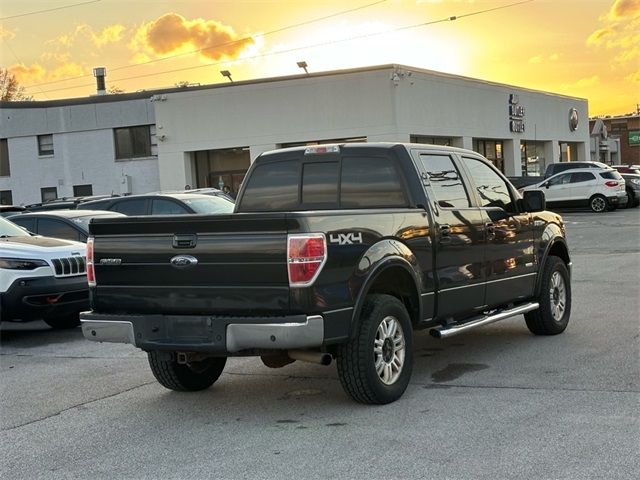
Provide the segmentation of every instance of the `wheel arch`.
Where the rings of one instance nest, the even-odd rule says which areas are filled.
[[[571,261],[567,244],[563,237],[557,237],[549,242],[541,260],[540,265],[539,273],[541,272],[549,256],[555,256],[560,258],[565,264],[571,274]],[[536,296],[540,294],[542,283],[542,275],[538,274],[536,281],[536,285],[535,292]]]
[[[359,293],[354,307],[350,337],[354,334],[355,326],[363,307],[367,295],[375,293],[386,294],[396,297],[405,305],[413,326],[416,326],[422,317],[422,309],[416,273],[412,265],[405,258],[398,256],[388,258],[372,269]]]

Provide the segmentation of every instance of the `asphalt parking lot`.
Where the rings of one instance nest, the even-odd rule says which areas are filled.
[[[127,345],[85,342],[79,329],[65,332],[52,331],[43,323],[1,325],[1,420],[0,477],[5,478],[125,479],[160,478],[341,478],[393,479],[408,478],[492,479],[503,478],[556,479],[639,478],[640,427],[640,208],[601,214],[580,212],[564,213],[574,266],[572,318],[566,333],[551,338],[530,335],[521,316],[445,340],[434,340],[425,331],[415,334],[416,360],[412,381],[403,398],[392,405],[371,407],[355,404],[342,392],[334,366],[324,367],[297,362],[278,371],[265,368],[258,359],[231,359],[221,379],[209,391],[181,394],[165,390],[153,379],[144,354]]]

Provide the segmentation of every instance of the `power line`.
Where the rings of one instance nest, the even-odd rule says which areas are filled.
[[[50,12],[65,9],[83,5],[95,3],[102,1],[103,0],[92,0],[84,2],[56,7],[53,8],[24,13],[11,16],[3,17],[0,18],[0,21],[11,19],[38,14]]]
[[[190,55],[247,41],[252,39],[252,36],[247,36],[239,39],[218,44],[206,46],[201,48],[164,57],[134,64],[120,66],[108,69],[111,72],[146,65],[172,59],[179,57]],[[344,15],[375,6],[386,2],[389,0],[378,0],[374,2],[320,17],[286,26],[258,35],[264,37],[317,22]],[[90,77],[90,74],[84,74],[76,77],[45,82],[25,87],[26,88],[49,85],[83,78]]]
[[[8,40],[5,40],[5,45],[7,46],[14,57],[19,64],[24,64],[11,46]],[[39,92],[46,98],[49,99],[48,95],[40,88],[38,88]]]
[[[266,53],[238,59],[226,60],[207,64],[181,68],[152,73],[114,79],[113,82],[119,82],[159,75],[222,65],[240,61],[251,60],[288,53],[296,51],[341,43],[356,40],[418,28],[436,24],[454,21],[465,18],[508,8],[532,2],[536,0],[524,0],[497,7],[477,11],[462,15],[446,17],[442,19],[399,27],[383,31],[366,34],[325,42],[297,47],[279,51]],[[46,93],[74,89],[93,85],[91,84],[85,84],[76,86],[47,90],[41,93]]]

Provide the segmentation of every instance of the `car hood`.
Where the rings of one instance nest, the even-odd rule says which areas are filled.
[[[34,255],[40,255],[41,258],[50,257],[61,256],[84,255],[86,248],[85,244],[78,242],[39,236],[27,236],[23,237],[14,237],[0,238],[0,256],[24,258],[33,258]]]

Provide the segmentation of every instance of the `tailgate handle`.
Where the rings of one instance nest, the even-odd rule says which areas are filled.
[[[197,238],[195,234],[176,234],[173,238],[173,248],[194,248],[197,242]]]

